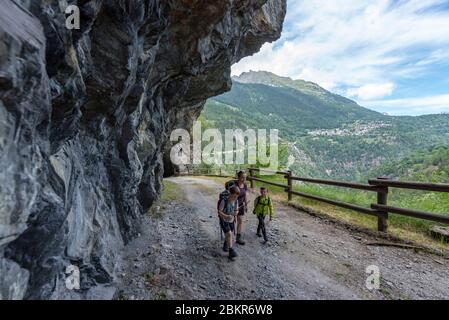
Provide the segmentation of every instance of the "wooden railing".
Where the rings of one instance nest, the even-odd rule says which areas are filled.
[[[220,168],[215,169],[205,168],[197,168],[187,167],[184,171],[174,173],[178,176],[201,176],[222,177],[227,177],[232,178],[235,177],[231,174],[229,174],[224,170]]]
[[[372,179],[366,184],[329,180],[306,178],[293,176],[291,171],[273,171],[256,168],[250,168],[248,179],[251,184],[251,188],[254,188],[254,180],[265,184],[283,188],[288,195],[288,200],[291,201],[294,196],[306,198],[344,208],[356,211],[360,213],[378,217],[378,230],[382,232],[386,232],[388,227],[388,214],[391,213],[442,223],[449,224],[449,214],[439,214],[394,207],[388,205],[388,194],[390,188],[397,188],[449,193],[449,184],[439,184],[412,182],[404,182],[383,178]],[[293,181],[298,181],[310,183],[361,190],[373,192],[377,193],[377,203],[373,204],[369,207],[364,207],[319,196],[293,190]],[[287,180],[285,184],[264,180],[254,175],[255,172],[263,172],[275,175],[281,175]]]

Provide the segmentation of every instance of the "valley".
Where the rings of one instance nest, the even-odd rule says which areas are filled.
[[[252,128],[279,129],[279,136],[288,147],[288,157],[284,157],[281,164],[294,171],[298,175],[359,181],[364,180],[378,168],[387,163],[401,160],[415,152],[419,152],[431,147],[449,145],[449,114],[429,115],[416,117],[406,116],[391,116],[376,112],[360,106],[356,102],[330,92],[313,83],[278,76],[268,72],[249,72],[233,78],[234,85],[230,92],[208,100],[200,118],[210,126],[221,130],[239,128],[243,129]]]

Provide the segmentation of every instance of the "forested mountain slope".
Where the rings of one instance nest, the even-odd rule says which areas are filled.
[[[343,178],[351,180],[360,179],[386,161],[398,160],[415,151],[422,150],[432,146],[449,144],[449,115],[431,115],[416,117],[395,117],[382,114],[360,106],[356,102],[330,92],[313,83],[278,76],[268,72],[249,72],[233,78],[234,84],[230,92],[209,100],[201,116],[219,129],[252,128],[279,129],[280,136],[289,142],[290,166],[297,174],[321,177]]]

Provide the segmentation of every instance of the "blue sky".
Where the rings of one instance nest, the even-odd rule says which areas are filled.
[[[355,100],[362,105],[378,111],[394,115],[414,115],[449,112],[449,0],[288,0],[288,11],[282,38],[273,44],[265,44],[258,54],[244,59],[233,67],[234,76],[249,70],[264,70],[295,79],[302,79],[315,82],[329,90]]]

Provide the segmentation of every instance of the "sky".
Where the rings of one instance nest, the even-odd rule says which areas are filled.
[[[244,59],[234,66],[232,70],[233,76],[248,71],[270,71],[278,75],[315,82],[328,90],[357,101],[362,106],[393,115],[417,115],[449,112],[449,0],[288,0],[288,11],[281,39],[274,43],[264,45],[259,53]]]

